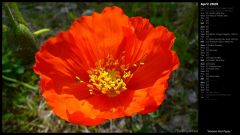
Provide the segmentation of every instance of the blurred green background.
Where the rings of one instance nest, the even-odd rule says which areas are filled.
[[[198,128],[198,7],[197,3],[155,3],[151,2],[143,3],[133,3],[129,2],[125,3],[110,2],[68,3],[58,3],[52,2],[50,3],[17,3],[22,14],[28,25],[33,32],[43,28],[50,28],[50,32],[43,34],[36,38],[39,46],[47,39],[61,31],[67,30],[75,19],[82,15],[89,15],[94,11],[101,12],[105,6],[111,6],[115,5],[121,7],[129,17],[136,16],[141,16],[149,19],[154,26],[161,25],[165,26],[176,35],[176,40],[173,48],[179,56],[181,63],[180,68],[173,72],[169,81],[169,86],[166,93],[166,99],[156,112],[145,115],[138,115],[107,121],[103,125],[89,127],[85,126],[79,126],[71,124],[59,118],[53,114],[42,97],[38,88],[39,82],[39,77],[31,70],[35,60],[29,60],[29,64],[24,64],[22,60],[14,52],[14,47],[11,48],[7,39],[8,32],[5,29],[5,24],[7,27],[9,23],[5,12],[2,5],[2,21],[3,25],[2,38],[2,116],[2,132],[128,132],[132,133],[139,132],[196,132]]]

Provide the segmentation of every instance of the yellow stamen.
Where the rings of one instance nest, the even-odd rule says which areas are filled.
[[[93,90],[91,89],[89,89],[89,93],[92,95],[93,94]]]
[[[127,78],[132,76],[132,75],[131,71],[127,71],[129,72],[124,72],[123,78]]]
[[[76,78],[77,82],[81,83],[85,81],[82,81],[78,76],[74,77]]]
[[[124,65],[120,63],[119,64],[119,60],[115,60],[110,54],[106,59],[97,61],[96,64],[96,68],[91,69],[88,71],[89,75],[89,83],[92,84],[90,88],[92,89],[94,87],[101,92],[101,93],[106,94],[111,97],[119,95],[121,92],[127,89],[126,86],[125,80],[132,77],[132,75],[131,71],[128,71],[129,66]],[[93,92],[89,90],[91,92],[90,95]]]

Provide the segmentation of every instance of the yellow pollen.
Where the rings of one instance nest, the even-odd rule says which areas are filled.
[[[132,76],[131,71],[127,71],[129,72],[124,72],[123,78],[127,78]]]
[[[89,70],[88,69],[89,77],[89,81],[90,85],[88,85],[91,90],[91,92],[89,89],[90,94],[93,93],[92,88],[95,87],[94,89],[99,91],[103,94],[105,94],[111,97],[119,95],[121,92],[127,89],[125,81],[130,78],[132,77],[132,75],[131,71],[128,70],[129,67],[120,63],[122,62],[118,60],[115,60],[112,56],[108,56],[106,59],[100,60],[96,62],[96,67]]]
[[[81,83],[85,81],[82,81],[78,76],[74,77],[76,78],[76,81]]]
[[[91,89],[89,89],[89,93],[92,95],[93,94],[93,90]]]

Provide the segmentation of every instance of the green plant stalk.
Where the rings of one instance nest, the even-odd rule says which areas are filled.
[[[10,19],[10,25],[15,26],[18,24],[18,23],[14,17],[10,8],[9,7],[8,3],[4,3],[4,5],[3,3],[4,9],[7,15]]]
[[[5,77],[7,76],[2,75],[2,78],[5,80],[19,84],[24,86],[30,89],[34,90],[38,90],[38,87],[35,87],[23,82],[17,80],[9,77]]]
[[[22,15],[20,11],[19,10],[18,6],[16,2],[9,2],[4,4],[7,6],[8,6],[11,11],[12,9],[13,16],[17,22],[25,25],[26,27],[27,25],[27,24]]]
[[[46,28],[42,29],[41,29],[37,31],[36,30],[33,34],[35,35],[33,36],[37,36],[35,37],[42,35],[40,34],[46,33],[50,31],[50,29]]]
[[[18,22],[19,22],[25,25],[26,27],[27,25],[27,24],[22,15],[20,11],[19,12],[18,4],[17,6],[16,2],[12,2],[11,5],[12,9],[13,8],[17,18]]]

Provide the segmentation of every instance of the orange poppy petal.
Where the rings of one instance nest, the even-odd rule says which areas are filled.
[[[121,44],[119,48],[119,52],[118,55],[121,55],[122,52],[125,52],[126,62],[127,63],[132,65],[141,59],[148,53],[145,53],[151,51],[152,46],[153,44],[144,43],[144,41],[148,36],[149,33],[154,29],[152,25],[153,24],[150,24],[149,20],[141,17],[133,17],[129,19],[129,24],[132,26],[128,27],[124,27],[123,29],[124,35],[125,35]]]
[[[156,30],[151,32],[148,37],[147,37],[143,43],[144,44],[149,44],[150,47],[152,45],[151,51],[144,62],[144,65],[140,67],[135,72],[128,84],[128,87],[131,88],[139,89],[149,87],[153,85],[156,81],[170,71],[170,72],[176,69],[179,65],[179,61],[178,57],[175,52],[167,48],[171,47],[175,39],[174,33],[167,31],[166,32],[166,28],[161,26],[161,27],[156,28]],[[163,30],[165,34],[163,34]]]
[[[104,95],[100,96],[95,96],[88,99],[89,103],[93,104],[95,109],[97,109],[101,111],[101,113],[97,117],[109,119],[117,118],[125,116],[129,116],[133,114],[135,114],[144,109],[146,100],[147,92],[147,91],[143,89],[141,90],[136,90],[138,91],[130,90],[126,91],[121,93],[119,96],[113,97],[108,97]]]
[[[150,23],[148,19],[140,17],[132,17],[128,20],[130,21],[132,26],[134,29],[134,33],[137,35],[138,39],[142,40],[142,41],[148,36],[149,32],[153,30],[154,28],[151,23]]]
[[[135,91],[131,90],[126,91],[115,97],[109,97],[105,95],[90,95],[87,86],[76,83],[65,85],[60,88],[59,90],[58,83],[54,81],[49,78],[43,77],[40,82],[41,84],[42,94],[45,98],[47,102],[54,112],[56,114],[62,118],[66,120],[72,122],[68,117],[66,110],[71,114],[79,112],[86,118],[94,119],[99,118],[106,119],[110,119],[117,118],[125,116],[129,116],[137,113],[144,109],[147,99],[147,90],[144,89]],[[78,118],[81,119],[83,118]]]
[[[46,78],[42,78],[41,81],[41,83],[44,89],[42,94],[45,98],[48,104],[52,109],[54,113],[58,115],[60,117],[68,121],[70,121],[67,112],[71,114],[78,112],[79,109],[78,108],[82,109],[89,114],[88,117],[95,117],[96,115],[99,111],[98,110],[94,111],[90,105],[84,103],[87,101],[83,100],[84,99],[91,97],[92,95],[89,94],[87,87],[83,85],[75,86],[67,86],[63,87],[61,92],[56,91],[56,84],[48,79]]]
[[[86,53],[90,53],[95,57],[98,59],[104,58],[105,57],[109,54],[115,56],[118,48],[123,39],[124,35],[122,28],[123,27],[127,27],[129,26],[128,22],[128,18],[123,12],[120,8],[114,6],[112,7],[106,7],[100,14],[95,12],[90,16],[85,16],[81,17],[74,22],[70,29],[71,32],[74,38],[77,42],[86,52]]]
[[[160,41],[157,42],[163,47],[169,49],[171,49],[172,45],[173,45],[175,40],[175,36],[174,33],[169,31],[166,27],[162,26],[158,26],[157,28],[156,26],[156,30],[159,32],[160,36],[159,34],[160,38],[161,36]]]
[[[37,52],[35,58],[37,63],[33,66],[34,72],[42,76],[46,76],[59,82],[60,83],[58,84],[74,82],[73,81],[77,75],[78,76],[82,79],[84,80],[88,80],[88,74],[86,71],[86,64],[81,59],[78,55],[75,48],[74,43],[70,42],[67,41],[71,40],[69,38],[69,34],[66,32],[61,32],[57,37],[51,38],[42,45],[39,52]],[[70,53],[65,53],[65,52],[69,52]]]
[[[42,92],[42,96],[45,97],[47,103],[55,114],[63,119],[68,121],[67,113],[66,112],[66,108],[64,104],[62,105],[60,101],[59,103],[59,98],[54,90],[49,87],[49,84],[51,84],[51,79],[47,78],[42,78],[40,81],[40,87]]]
[[[104,122],[105,120],[106,119],[99,118],[93,119],[85,117],[84,116],[81,112],[76,112],[71,114],[68,112],[67,111],[68,117],[70,122],[75,124],[80,125],[93,126],[98,125]]]
[[[48,104],[52,109],[54,113],[55,113],[62,118],[68,121],[69,121],[69,118],[67,117],[66,110],[73,109],[71,108],[73,105],[74,109],[73,110],[79,106],[83,104],[78,101],[88,98],[91,97],[91,96],[86,85],[82,84],[80,84],[77,82],[66,84],[59,84],[57,81],[47,77],[43,76],[40,81],[40,84],[43,97],[45,97],[46,100]]]
[[[84,116],[85,117],[93,119],[98,118],[108,119],[112,119],[127,116],[138,113],[139,112],[144,109],[147,99],[146,101],[147,92],[146,90],[142,90],[134,91],[130,90],[125,92],[124,92],[120,95],[116,97],[108,97],[105,95],[94,96],[80,100],[79,99],[75,99],[65,98],[64,100],[69,103],[67,110],[71,113],[77,112],[81,112]]]
[[[55,90],[55,84],[44,77],[41,81],[42,87],[46,88],[42,94],[45,98],[47,102],[52,109],[55,114],[66,120],[74,123],[78,122],[78,124],[86,124],[85,120],[90,119],[93,123],[94,119],[100,120],[111,119],[128,116],[135,114],[143,110],[145,106],[147,100],[146,96],[147,96],[147,89],[139,90],[135,91],[131,90],[123,92],[122,94],[116,97],[108,97],[105,95],[95,96],[89,95],[88,88],[82,85],[73,87],[73,86],[68,87],[64,87],[61,93],[57,93]],[[72,117],[68,114],[81,114],[81,117],[75,121],[72,121]],[[72,116],[75,117],[75,115]]]
[[[156,110],[159,106],[164,101],[165,97],[165,93],[166,89],[168,86],[168,85],[167,81],[170,75],[170,72],[168,73],[156,81],[156,83],[151,87],[146,89],[148,89],[148,98],[149,96],[147,103],[146,101],[146,106],[144,110],[139,113],[143,114],[150,113],[156,111]]]

